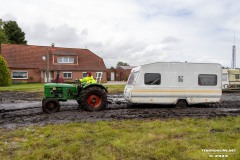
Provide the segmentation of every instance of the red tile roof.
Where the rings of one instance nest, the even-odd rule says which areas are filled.
[[[106,67],[102,58],[98,56],[89,50],[87,49],[67,48],[55,47],[53,48],[49,46],[40,46],[28,45],[6,44],[1,44],[1,48],[0,53],[4,58],[7,61],[9,68],[35,68],[46,69],[47,62],[42,60],[42,56],[47,56],[48,50],[49,52],[49,62],[50,70],[74,70],[87,71],[85,70],[94,71],[101,71],[106,70]],[[53,64],[53,55],[56,56],[73,56],[78,57],[78,64]]]

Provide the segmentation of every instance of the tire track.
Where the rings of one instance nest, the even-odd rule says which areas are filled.
[[[92,112],[86,111],[82,109],[78,109],[78,104],[74,101],[72,101],[61,103],[61,108],[59,112],[51,114],[47,114],[43,113],[41,107],[41,103],[33,102],[34,106],[31,106],[31,102],[26,102],[27,106],[21,108],[17,108],[18,103],[13,103],[15,108],[10,107],[7,109],[3,108],[5,104],[0,104],[0,128],[10,128],[26,126],[35,125],[44,125],[54,123],[62,123],[78,121],[89,122],[103,120],[113,120],[136,119],[142,120],[151,119],[163,119],[174,118],[179,119],[187,117],[202,118],[209,118],[231,116],[240,116],[240,100],[239,95],[235,94],[231,94],[223,95],[223,101],[218,104],[205,104],[193,105],[186,108],[176,108],[171,105],[155,105],[149,104],[129,105],[123,98],[122,93],[117,95],[108,95],[109,100],[112,102],[105,110],[97,112]]]

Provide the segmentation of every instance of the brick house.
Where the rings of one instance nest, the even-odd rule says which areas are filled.
[[[96,78],[100,81],[105,82],[107,79],[106,67],[104,63],[103,59],[87,49],[65,48],[50,46],[19,45],[15,44],[1,44],[0,53],[6,61],[11,71],[11,75],[14,83],[23,82],[51,82],[51,80],[56,79],[57,72],[59,71],[60,78],[63,78],[65,82],[72,82],[76,79],[82,78],[86,76],[86,71],[91,71],[94,78]]]
[[[107,81],[115,81],[116,79],[116,69],[114,68],[109,68],[111,69],[107,69]]]
[[[136,67],[137,66],[118,66],[116,69],[116,80],[119,81],[127,81],[132,69]]]

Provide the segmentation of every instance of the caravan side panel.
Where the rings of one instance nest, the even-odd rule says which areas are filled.
[[[206,103],[212,103],[219,102],[222,94],[221,87],[221,76],[222,72],[221,65],[217,64],[209,64],[187,63],[155,63],[142,66],[138,73],[138,77],[135,84],[131,86],[127,85],[125,89],[124,95],[128,95],[128,97],[126,96],[126,99],[133,103],[144,103],[167,104],[176,104],[179,99],[185,99],[189,104]],[[148,80],[154,84],[148,83],[147,76],[151,77],[151,73],[153,76],[153,80]],[[153,81],[155,76],[156,82]],[[212,85],[204,85],[208,83]],[[159,81],[156,79],[160,77]]]

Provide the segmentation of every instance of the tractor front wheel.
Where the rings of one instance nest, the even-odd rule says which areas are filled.
[[[58,112],[60,109],[60,104],[58,100],[54,99],[45,99],[42,104],[42,108],[43,112],[47,113],[51,113]]]
[[[81,106],[85,109],[91,111],[97,111],[105,109],[107,105],[107,95],[105,91],[102,88],[98,87],[91,87],[87,89],[83,92],[81,99]]]

